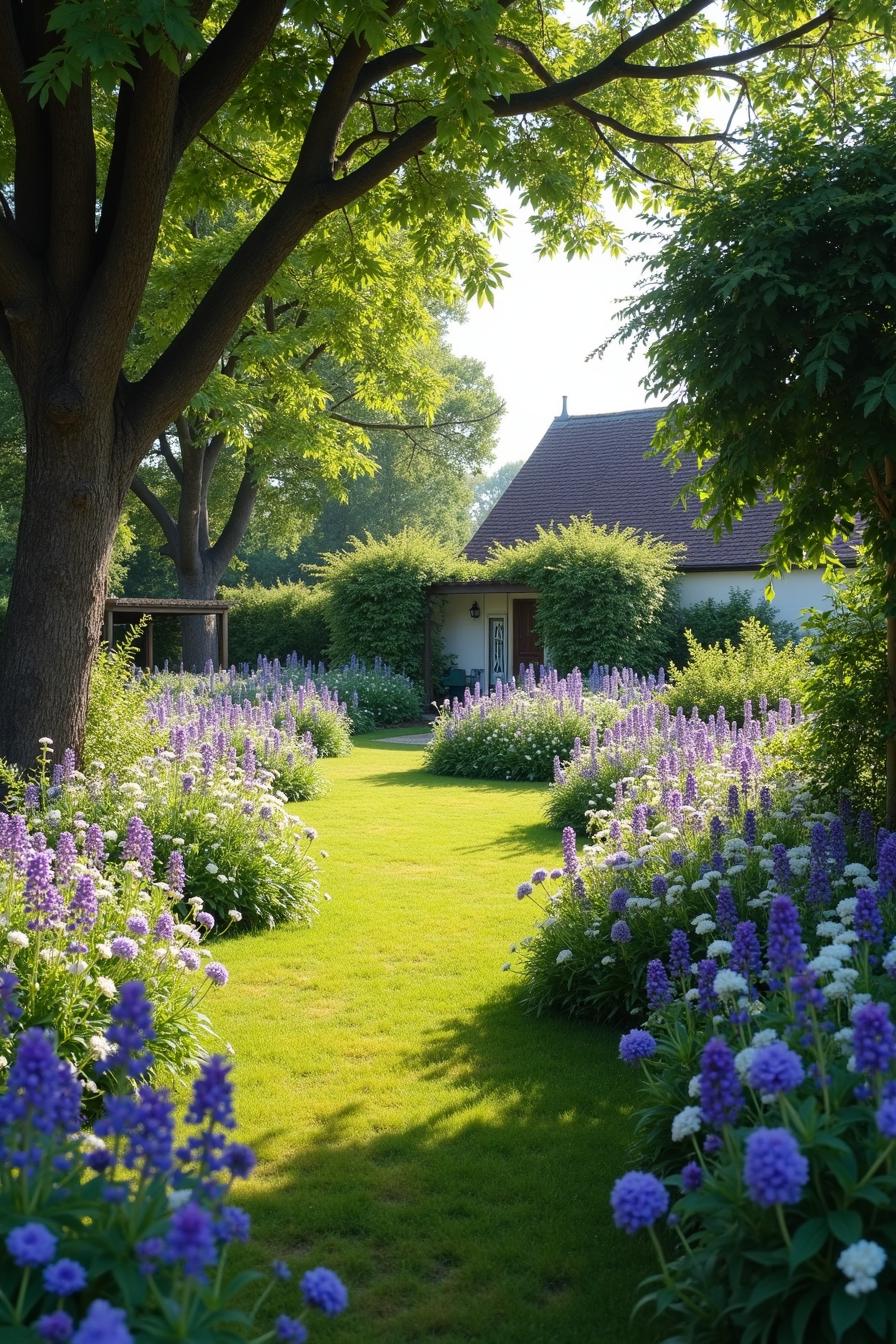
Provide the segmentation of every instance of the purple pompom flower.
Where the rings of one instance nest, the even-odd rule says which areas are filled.
[[[620,918],[612,924],[610,931],[610,940],[615,944],[627,943],[631,941],[632,936],[630,927],[626,920]]]
[[[71,1339],[74,1328],[74,1323],[72,1317],[62,1309],[40,1316],[35,1323],[34,1328],[39,1338],[47,1344],[66,1344]]]
[[[122,1309],[114,1307],[105,1299],[95,1299],[90,1305],[82,1322],[72,1339],[72,1344],[133,1344],[133,1337],[127,1326],[126,1312]]]
[[[663,1184],[653,1174],[639,1171],[630,1171],[618,1179],[613,1186],[610,1199],[615,1225],[630,1235],[651,1226],[668,1211],[669,1197]]]
[[[304,1324],[299,1318],[281,1314],[276,1318],[275,1327],[276,1338],[282,1344],[305,1344],[309,1337],[308,1331]]]
[[[45,1267],[43,1275],[44,1288],[49,1293],[60,1296],[67,1296],[80,1291],[84,1288],[87,1282],[87,1274],[83,1266],[77,1261],[67,1258],[62,1258]]]
[[[608,903],[608,909],[611,914],[622,914],[626,907],[630,898],[630,894],[626,888],[617,888],[611,893]]]
[[[15,1264],[20,1268],[34,1268],[46,1265],[52,1260],[56,1250],[57,1237],[41,1223],[32,1221],[21,1225],[11,1230],[5,1238],[6,1249]]]
[[[657,1042],[651,1033],[643,1029],[633,1029],[621,1036],[619,1044],[619,1058],[627,1063],[637,1063],[654,1055],[657,1048]]]
[[[775,1041],[758,1050],[749,1068],[748,1079],[750,1086],[761,1095],[782,1093],[792,1091],[804,1080],[805,1074],[802,1062],[797,1054],[781,1041]]]
[[[693,1192],[700,1188],[703,1180],[703,1172],[701,1167],[698,1162],[692,1160],[685,1164],[681,1172],[682,1187],[685,1192]]]
[[[110,946],[113,955],[125,961],[133,961],[139,954],[139,946],[133,939],[123,935],[111,939]]]
[[[853,1050],[857,1072],[876,1074],[888,1071],[896,1057],[896,1032],[890,1020],[890,1009],[887,1003],[868,1002],[856,1009],[853,1015]]]
[[[214,984],[218,986],[225,986],[230,976],[227,969],[222,963],[213,961],[207,963],[204,969],[205,976]]]
[[[341,1280],[334,1272],[324,1267],[318,1267],[306,1272],[300,1281],[301,1292],[308,1305],[320,1309],[325,1315],[334,1316],[342,1313],[348,1307],[348,1292]]]
[[[762,1207],[799,1202],[809,1178],[809,1165],[793,1135],[784,1128],[758,1128],[747,1137],[744,1170],[744,1178],[751,1199]]]

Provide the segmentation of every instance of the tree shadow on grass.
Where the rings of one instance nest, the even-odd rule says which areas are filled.
[[[422,1049],[405,1057],[396,1087],[407,1077],[409,1124],[365,1131],[363,1097],[349,1099],[285,1158],[282,1133],[273,1126],[260,1140],[262,1178],[244,1201],[267,1253],[302,1264],[331,1263],[350,1283],[353,1311],[340,1321],[315,1323],[314,1339],[322,1344],[376,1340],[388,1344],[610,1344],[653,1338],[646,1321],[628,1325],[638,1280],[653,1269],[645,1246],[630,1242],[612,1227],[607,1203],[612,1182],[626,1167],[631,1081],[615,1062],[616,1035],[555,1018],[524,1019],[510,991],[485,1002],[470,1015],[434,1024]],[[425,1105],[427,1083],[438,1101],[430,1111]]]

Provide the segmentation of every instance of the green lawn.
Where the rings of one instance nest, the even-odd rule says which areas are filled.
[[[372,736],[357,739],[352,757],[323,762],[332,786],[326,797],[298,808],[331,855],[323,866],[331,898],[314,927],[241,938],[225,949],[232,982],[215,1002],[215,1024],[236,1049],[240,1137],[256,1146],[261,1164],[240,1200],[253,1213],[254,1242],[266,1259],[282,1257],[298,1269],[323,1262],[341,1274],[350,1288],[352,1309],[339,1320],[314,1320],[314,1341],[403,1344],[578,1344],[646,1338],[645,1327],[628,1323],[637,1280],[652,1268],[646,1249],[613,1229],[607,1203],[611,1182],[624,1168],[631,1081],[615,1059],[617,1034],[558,1019],[538,1020],[522,1015],[502,966],[510,942],[527,933],[532,910],[514,901],[515,886],[541,861],[554,862],[558,838],[539,823],[545,786],[451,780],[424,774],[420,749],[384,744]],[[284,1291],[277,1305],[284,1310],[294,1299]]]

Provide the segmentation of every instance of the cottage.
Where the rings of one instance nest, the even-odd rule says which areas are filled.
[[[708,530],[694,528],[695,502],[684,508],[676,501],[689,468],[673,474],[658,458],[646,456],[661,412],[658,408],[606,414],[569,415],[565,396],[562,410],[464,550],[468,559],[485,560],[492,545],[534,539],[538,524],[565,523],[573,516],[590,514],[596,524],[633,528],[687,547],[680,566],[680,599],[686,606],[710,597],[724,601],[732,587],[753,589],[761,598],[766,581],[755,578],[773,529],[778,506],[766,502],[749,510],[731,533],[716,541]],[[545,657],[534,628],[537,593],[516,586],[479,582],[437,584],[430,590],[444,645],[470,680],[479,680],[484,689],[511,675],[523,663],[541,663]],[[825,602],[827,589],[821,569],[794,571],[775,581],[776,607],[790,622],[799,623],[801,610]]]

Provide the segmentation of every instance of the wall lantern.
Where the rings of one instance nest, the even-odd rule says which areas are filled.
[[[470,617],[477,620],[480,616],[480,608],[478,603],[475,599],[469,610]]]

